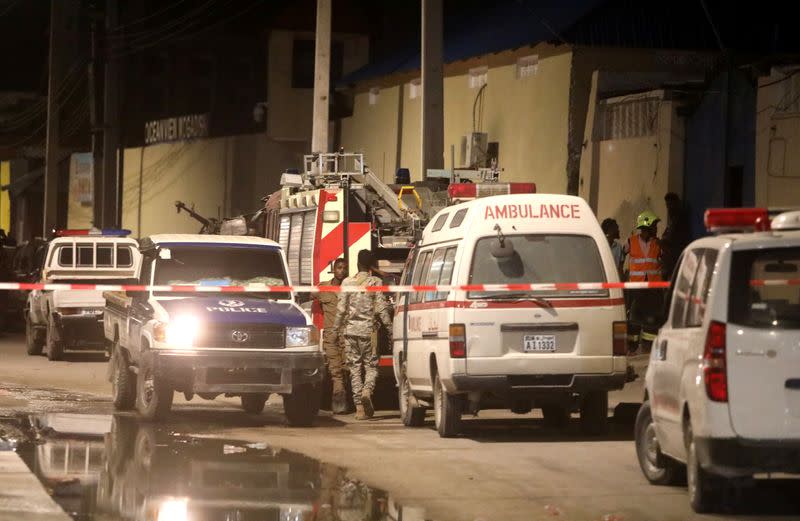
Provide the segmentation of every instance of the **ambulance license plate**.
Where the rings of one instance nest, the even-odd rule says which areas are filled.
[[[556,352],[556,344],[555,335],[524,335],[523,342],[524,352]]]

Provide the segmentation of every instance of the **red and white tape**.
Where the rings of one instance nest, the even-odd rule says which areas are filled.
[[[122,291],[141,292],[149,291],[162,292],[228,293],[269,292],[320,293],[355,293],[374,292],[397,293],[438,292],[463,291],[496,292],[538,291],[593,291],[607,289],[635,290],[640,289],[668,289],[671,283],[665,282],[625,282],[503,284],[437,285],[395,285],[373,286],[334,286],[330,285],[318,286],[309,285],[291,286],[268,286],[264,285],[230,286],[159,285],[150,286],[138,285],[31,283],[0,283],[0,290],[24,291],[31,290],[43,290],[47,291],[64,290]],[[800,278],[796,279],[756,280],[749,281],[752,286],[800,286]]]

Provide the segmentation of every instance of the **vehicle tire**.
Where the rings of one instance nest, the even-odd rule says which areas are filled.
[[[171,408],[174,394],[173,389],[166,384],[163,380],[155,375],[153,370],[149,363],[144,363],[139,369],[136,385],[136,409],[142,419],[151,421],[163,419],[169,412]]]
[[[259,414],[263,411],[266,402],[268,398],[268,394],[262,393],[250,393],[241,395],[241,405],[243,410],[249,414]]]
[[[284,412],[288,422],[291,426],[304,427],[311,426],[319,411],[321,398],[321,386],[306,384],[304,385],[295,386],[290,394],[283,395]]]
[[[416,401],[413,397],[406,374],[406,365],[404,362],[400,370],[400,381],[398,387],[398,394],[399,408],[401,419],[404,425],[408,427],[418,427],[424,425],[426,411],[425,407],[421,407],[413,405]]]
[[[434,403],[435,425],[440,437],[447,438],[456,436],[460,433],[461,425],[462,405],[463,401],[461,397],[447,393],[437,373],[434,378]]]
[[[542,413],[545,425],[548,427],[558,429],[564,429],[569,425],[571,414],[568,407],[561,405],[548,405],[543,407],[542,408]]]
[[[44,345],[40,334],[35,327],[32,322],[29,315],[26,314],[25,323],[27,354],[33,356],[41,355]]]
[[[681,467],[679,463],[662,453],[657,439],[649,401],[645,401],[640,408],[637,415],[635,425],[635,440],[637,456],[642,472],[651,484],[658,485],[675,485],[681,480]]]
[[[57,333],[55,324],[51,320],[47,327],[46,340],[46,348],[48,361],[58,361],[63,359],[64,347],[63,341],[56,339]]]
[[[719,500],[723,492],[724,478],[712,475],[701,467],[698,457],[696,444],[690,422],[686,427],[685,438],[687,446],[687,480],[689,500],[692,508],[696,513],[711,513],[717,510],[720,505]]]
[[[113,415],[112,419],[110,432],[107,434],[106,451],[106,457],[108,466],[111,476],[115,478],[123,473],[133,459],[138,423],[135,418],[128,416]]]
[[[602,435],[606,433],[608,429],[608,391],[593,391],[582,396],[580,407],[580,423],[581,431],[590,435]]]
[[[141,425],[136,434],[134,453],[134,458],[139,472],[145,475],[149,475],[152,470],[153,464],[153,460],[157,447],[157,441],[156,434],[152,426],[145,425]]]
[[[116,410],[130,410],[135,406],[136,400],[136,375],[132,372],[128,366],[127,356],[115,340],[112,350],[112,355],[109,362],[112,366],[111,384],[112,390],[112,401]]]

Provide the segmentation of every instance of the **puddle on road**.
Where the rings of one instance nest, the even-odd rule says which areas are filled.
[[[296,453],[259,444],[193,437],[175,432],[167,425],[140,423],[135,417],[60,413],[0,418],[0,437],[16,442],[17,451],[64,510],[77,521],[121,520],[166,521],[307,521],[314,519],[345,520],[403,520],[403,510],[387,494],[348,477],[345,470]],[[419,509],[406,509],[405,519],[424,519]]]

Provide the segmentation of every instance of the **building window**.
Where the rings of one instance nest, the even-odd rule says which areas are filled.
[[[538,68],[538,63],[539,59],[538,55],[529,55],[518,59],[516,68],[517,74],[517,78],[520,79],[536,75]]]
[[[479,88],[488,83],[488,66],[484,66],[480,67],[469,69],[468,79],[470,89]]]
[[[410,81],[408,85],[409,89],[409,99],[415,99],[421,96],[422,92],[421,78],[417,78],[411,81]]]
[[[651,97],[629,100],[613,101],[609,100],[600,102],[598,108],[598,118],[595,126],[596,132],[595,141],[614,140],[643,137],[655,135],[658,127],[658,117],[661,100]]]
[[[378,87],[374,87],[370,89],[369,94],[369,105],[376,105],[378,101],[380,90]]]

